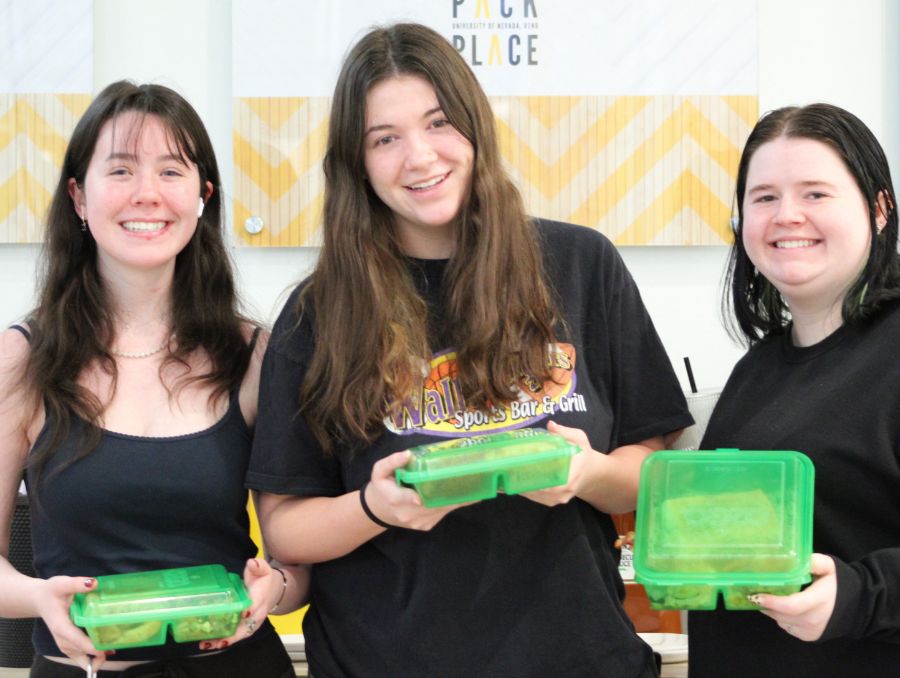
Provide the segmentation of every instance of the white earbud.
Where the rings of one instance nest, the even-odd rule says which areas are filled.
[[[200,198],[199,201],[198,211],[197,214],[198,218],[203,216],[202,215],[205,207],[204,202],[202,198]]]

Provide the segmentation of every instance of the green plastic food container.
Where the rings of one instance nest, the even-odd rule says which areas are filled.
[[[501,490],[507,494],[515,494],[559,485],[567,482],[571,456],[581,450],[578,446],[567,441],[562,436],[537,428],[525,428],[517,430],[450,440],[411,448],[412,456],[406,467],[396,470],[397,482],[416,488],[425,506],[432,507],[492,498]]]
[[[242,611],[250,606],[251,601],[241,578],[227,571],[221,564],[199,566],[103,576],[97,577],[97,588],[92,592],[76,594],[70,609],[70,614],[75,624],[84,628],[97,649],[104,650],[165,644],[168,628],[177,643],[228,637],[235,632]]]
[[[712,451],[658,451],[645,458],[641,470],[636,518],[634,557],[635,580],[644,585],[652,608],[714,610],[720,591],[726,608],[733,610],[758,609],[746,599],[752,593],[790,594],[799,591],[802,585],[809,582],[812,538],[814,468],[808,457],[796,451],[742,451],[732,449]]]

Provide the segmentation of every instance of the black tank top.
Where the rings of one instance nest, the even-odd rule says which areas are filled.
[[[246,559],[255,556],[258,549],[250,538],[245,479],[253,435],[241,412],[237,389],[230,393],[228,410],[218,422],[204,431],[171,437],[143,437],[104,431],[98,445],[88,456],[57,473],[53,471],[76,453],[85,422],[73,417],[73,430],[42,472],[39,510],[32,510],[32,534],[36,575],[45,579],[57,575],[90,576],[216,563],[242,576]],[[171,644],[166,646],[118,650],[115,659],[154,659],[198,653],[198,643]],[[42,620],[37,620],[33,643],[38,654],[62,656]],[[48,417],[35,445],[44,438],[55,423]],[[33,478],[27,472],[26,482],[31,490]]]

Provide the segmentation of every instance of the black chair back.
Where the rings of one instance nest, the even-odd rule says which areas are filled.
[[[34,655],[32,641],[33,619],[10,619],[0,618],[0,667],[19,668],[26,668],[31,666]],[[34,576],[29,504],[26,496],[20,494],[17,498],[11,529],[9,551],[9,561],[19,571],[30,576]]]

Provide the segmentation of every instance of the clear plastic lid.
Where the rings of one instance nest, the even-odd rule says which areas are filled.
[[[76,595],[72,605],[72,617],[79,626],[91,626],[112,623],[130,623],[157,620],[168,620],[190,615],[226,613],[244,609],[251,601],[240,578],[227,572],[223,566],[215,564],[191,567],[103,576],[97,577],[98,583],[94,591]]]
[[[396,471],[397,482],[413,486],[426,506],[438,506],[494,498],[500,492],[514,494],[547,488],[565,483],[568,477],[571,456],[579,451],[579,447],[565,440],[562,436],[538,428],[525,428],[516,430],[456,439],[411,448],[412,457],[406,467]]]
[[[406,467],[404,476],[418,480],[433,477],[447,477],[533,462],[540,459],[572,455],[578,451],[578,446],[568,442],[562,436],[537,428],[525,428],[517,430],[455,439],[423,445],[411,448],[412,458]]]
[[[660,585],[699,582],[716,585],[740,585],[764,582],[770,584],[798,584],[810,581],[809,568],[811,554],[814,468],[807,456],[795,451],[678,451],[658,451],[645,459],[641,470],[636,521],[634,563],[636,580],[644,584]]]

